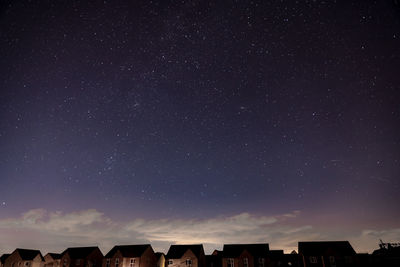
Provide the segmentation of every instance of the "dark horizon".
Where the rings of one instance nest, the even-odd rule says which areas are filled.
[[[174,243],[174,242],[169,245],[166,250],[160,250],[154,249],[154,252],[160,252],[166,255],[168,251],[171,247],[176,245],[181,246],[194,246],[201,245],[204,249],[205,255],[211,255],[215,250],[219,251],[223,251],[224,246],[242,246],[251,245],[249,246],[258,245],[267,245],[270,252],[271,251],[277,251],[282,250],[286,254],[291,254],[294,252],[299,253],[299,248],[300,243],[348,243],[354,248],[351,243],[346,240],[310,240],[306,241],[297,241],[298,246],[296,250],[286,251],[282,248],[278,248],[273,246],[271,248],[271,243],[267,242],[259,242],[253,243],[245,242],[231,243],[221,244],[220,249],[216,249],[208,250],[204,243],[184,243],[186,244]],[[49,253],[61,254],[66,251],[70,248],[84,248],[95,247],[99,248],[102,254],[105,255],[116,247],[133,246],[140,246],[149,245],[154,248],[151,243],[125,243],[121,244],[115,244],[111,247],[106,250],[102,249],[99,245],[94,244],[83,246],[78,246],[66,247],[59,251],[48,251],[44,252],[38,248],[30,247],[32,248],[24,247],[17,247],[8,252],[0,253],[0,256],[4,254],[11,254],[13,251],[21,249],[32,250],[37,250],[41,252],[43,256]],[[392,245],[395,247],[400,246],[400,243],[384,243],[381,239],[374,251],[383,248],[388,250],[388,245]],[[361,254],[366,252],[354,250],[357,254]],[[369,254],[372,254],[373,251],[370,251]]]

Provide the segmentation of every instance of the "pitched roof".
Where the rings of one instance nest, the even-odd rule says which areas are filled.
[[[261,244],[228,244],[224,245],[223,250],[223,257],[226,258],[233,258],[238,257],[242,254],[244,250],[246,250],[254,257],[266,256],[268,254],[269,250],[269,244],[267,243],[263,243]]]
[[[269,257],[271,258],[278,259],[283,258],[284,254],[284,251],[282,250],[270,250],[269,253]]]
[[[92,252],[99,248],[97,246],[95,247],[78,247],[68,248],[60,255],[63,256],[67,253],[68,253],[71,259],[83,259],[90,255]]]
[[[4,264],[6,259],[9,258],[7,257],[11,255],[9,254],[3,254],[0,258],[0,263]]]
[[[284,253],[284,251],[282,250],[270,250],[270,252],[269,250],[270,254],[279,255],[283,255]]]
[[[198,258],[200,258],[201,254],[204,254],[203,244],[197,244],[195,245],[171,245],[169,249],[166,257],[169,259],[177,259],[181,258],[186,251],[190,249],[195,255]]]
[[[333,251],[338,254],[343,255],[355,255],[356,253],[348,241],[319,241],[315,242],[299,242],[298,245],[299,254],[310,255],[324,255],[328,254],[332,251]]]
[[[18,248],[14,251],[18,252],[18,253],[22,259],[27,261],[32,260],[39,254],[41,258],[43,262],[44,260],[44,259],[40,251],[38,250],[24,249]]]
[[[157,260],[158,260],[162,257],[165,257],[165,254],[161,252],[156,252],[155,255]]]
[[[144,253],[146,249],[150,247],[151,249],[151,245],[147,244],[143,245],[125,245],[115,246],[104,256],[107,258],[111,258],[118,250],[122,255],[124,257],[139,257]]]
[[[215,255],[222,256],[223,251],[218,250],[214,250],[212,254],[210,255]]]
[[[50,255],[52,258],[53,259],[55,260],[60,259],[62,254],[58,253],[49,253],[46,255]]]

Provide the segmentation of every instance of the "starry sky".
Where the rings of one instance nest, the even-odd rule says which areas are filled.
[[[0,6],[0,233],[7,242],[0,242],[0,254],[11,251],[18,246],[61,250],[67,246],[99,244],[105,253],[113,244],[151,242],[156,249],[165,251],[170,243],[204,243],[207,251],[221,247],[223,243],[269,242],[272,249],[295,249],[299,240],[350,240],[357,251],[370,251],[378,247],[379,237],[387,242],[400,240],[400,35],[400,5],[395,1],[346,1],[342,0],[266,1],[41,1],[3,0]]]

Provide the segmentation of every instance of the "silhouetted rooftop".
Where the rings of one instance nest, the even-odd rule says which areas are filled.
[[[217,255],[222,256],[223,251],[218,250],[214,250],[212,254],[213,255]]]
[[[126,245],[114,246],[105,256],[106,258],[110,258],[114,256],[114,255],[118,250],[122,255],[124,257],[139,257],[144,253],[147,248],[151,247],[151,245],[147,244],[143,245]]]
[[[68,253],[71,259],[83,259],[87,257],[89,255],[95,250],[99,248],[97,246],[95,247],[78,247],[68,248],[60,255],[63,256],[67,253]]]
[[[0,258],[0,263],[3,264],[4,264],[6,259],[7,259],[10,254],[3,254]]]
[[[158,260],[163,256],[165,256],[165,254],[161,252],[156,252],[155,255],[157,260]]]
[[[284,251],[282,250],[270,250],[269,253],[269,257],[272,258],[282,258],[284,254]]]
[[[46,255],[50,255],[52,258],[53,259],[55,260],[60,259],[62,254],[58,253],[49,253]]]
[[[335,253],[342,255],[355,255],[356,253],[348,241],[318,241],[316,242],[300,242],[298,243],[299,253],[306,255],[324,255],[329,254],[334,252]]]
[[[202,253],[204,253],[203,245],[199,244],[197,245],[171,245],[167,254],[167,258],[170,259],[177,259],[181,258],[186,251],[190,249],[195,255],[198,259]]]
[[[266,256],[268,254],[269,250],[269,245],[268,243],[264,243],[262,244],[230,244],[224,245],[223,250],[223,257],[226,258],[233,258],[238,257],[242,254],[244,250],[246,250],[254,257]]]
[[[38,250],[25,249],[17,248],[16,250],[22,259],[23,260],[32,260],[38,255],[40,256],[43,261],[44,261],[44,259],[40,251]]]
[[[372,255],[383,256],[387,256],[392,257],[397,256],[395,257],[400,257],[400,246],[397,247],[381,248],[373,251]]]

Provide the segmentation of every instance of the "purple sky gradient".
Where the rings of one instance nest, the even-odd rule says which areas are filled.
[[[71,245],[87,245],[85,239],[100,245],[103,250],[120,243],[151,242],[162,251],[173,242],[200,241],[197,237],[204,236],[210,250],[229,242],[269,242],[272,248],[293,249],[297,241],[308,239],[349,239],[359,251],[373,251],[381,238],[386,242],[400,240],[400,178],[400,75],[400,8],[391,1],[344,1],[239,1],[226,5],[219,1],[168,1],[102,2],[72,1],[65,3],[50,1],[4,1],[0,8],[0,232],[9,241],[0,243],[0,254],[11,251],[17,246],[60,250]],[[202,231],[196,234],[191,225],[214,225],[215,239]],[[71,218],[71,228],[53,228],[53,218]],[[162,236],[154,232],[165,221],[172,236]],[[254,227],[244,221],[269,221],[273,217],[274,223]],[[86,227],[92,227],[97,240],[85,237]],[[81,226],[86,216],[96,216],[90,224]],[[234,240],[235,225],[244,229]],[[173,225],[184,233],[188,226],[187,237],[175,232]],[[295,214],[286,221],[284,214]],[[233,232],[225,234],[224,225]],[[254,236],[258,231],[261,241]]]

